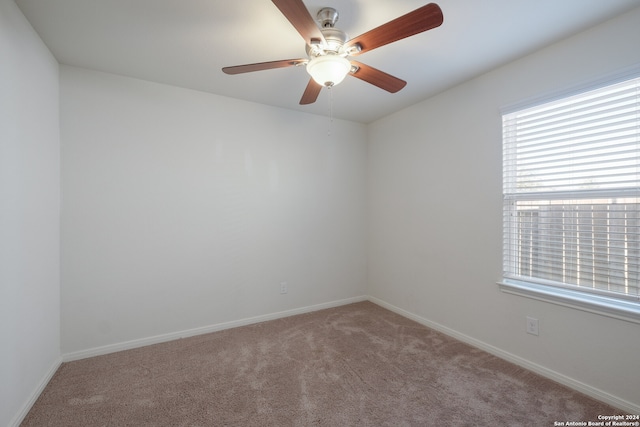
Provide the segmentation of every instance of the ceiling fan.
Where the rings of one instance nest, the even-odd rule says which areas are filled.
[[[345,32],[335,27],[339,15],[335,9],[327,7],[319,10],[317,14],[318,26],[304,4],[302,0],[271,0],[291,23],[306,42],[306,51],[308,58],[281,60],[225,67],[221,70],[227,74],[238,74],[271,69],[305,65],[311,77],[300,101],[302,105],[314,103],[323,87],[331,87],[338,84],[349,74],[373,85],[392,93],[398,92],[406,85],[405,81],[372,67],[348,58],[437,27],[443,23],[443,13],[436,3],[430,3],[352,39],[348,39]]]

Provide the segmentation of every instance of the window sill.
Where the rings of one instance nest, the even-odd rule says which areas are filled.
[[[561,289],[549,286],[506,279],[497,283],[501,291],[508,293],[568,307],[617,319],[640,324],[640,304],[630,301],[619,300],[602,296],[587,294],[566,289]]]

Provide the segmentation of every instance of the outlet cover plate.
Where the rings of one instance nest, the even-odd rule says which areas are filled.
[[[531,317],[526,317],[526,332],[533,335],[538,336],[539,334],[539,328],[538,319]]]

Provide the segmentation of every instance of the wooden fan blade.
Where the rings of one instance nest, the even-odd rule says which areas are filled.
[[[300,101],[300,105],[305,105],[314,103],[316,101],[323,86],[320,85],[311,78],[304,92]]]
[[[393,93],[395,93],[404,88],[407,82],[370,66],[355,61],[351,61],[351,64],[359,68],[352,74],[353,76],[387,91]]]
[[[271,0],[296,29],[308,45],[319,43],[326,44],[325,39],[320,29],[302,1],[303,0]]]
[[[359,45],[361,50],[350,53],[350,55],[357,55],[416,34],[432,29],[441,25],[443,21],[443,15],[439,6],[434,3],[430,3],[398,18],[388,22],[353,39],[349,40],[346,44],[347,48]]]
[[[259,71],[278,68],[283,68],[297,65],[306,63],[308,61],[305,59],[291,59],[287,60],[282,60],[257,63],[226,67],[222,68],[222,71],[227,74],[238,74],[250,72]]]

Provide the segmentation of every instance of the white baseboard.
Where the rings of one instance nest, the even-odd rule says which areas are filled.
[[[360,296],[298,308],[264,315],[232,321],[176,332],[128,341],[69,353],[62,355],[62,361],[67,362],[132,349],[174,340],[223,330],[253,324],[276,319],[344,305],[368,300],[366,296]]]
[[[8,427],[18,427],[22,422],[29,412],[34,404],[62,363],[62,358],[58,357],[52,364],[46,373],[18,412],[10,422]]]
[[[377,298],[369,296],[368,300],[380,306],[419,323],[466,343],[483,350],[500,358],[508,361],[566,386],[617,408],[630,414],[640,414],[640,405],[625,400],[545,367],[476,339],[397,307]]]

